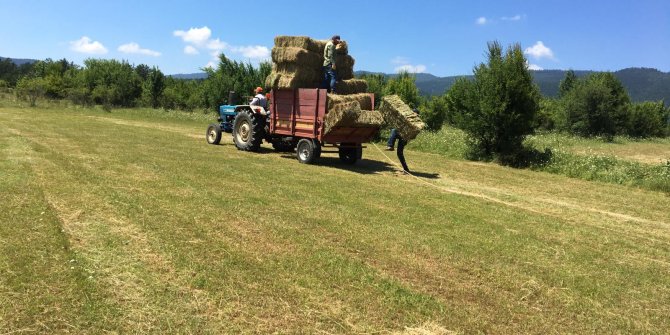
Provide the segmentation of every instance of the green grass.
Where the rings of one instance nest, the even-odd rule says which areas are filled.
[[[544,152],[545,148],[551,149],[553,156],[549,163],[533,166],[533,170],[559,174],[574,178],[612,183],[670,193],[670,138],[638,140],[618,136],[611,143],[598,138],[584,138],[558,133],[545,133],[527,137],[526,145]],[[461,130],[447,126],[436,132],[424,132],[408,144],[409,149],[438,154],[451,159],[465,159],[467,151],[466,134]]]
[[[275,153],[264,144],[261,154],[236,151],[228,135],[219,146],[205,144],[204,131],[212,116],[178,114],[139,109],[110,112],[53,105],[28,109],[6,101],[0,108],[0,279],[0,334],[28,332],[53,333],[392,333],[417,328],[438,333],[670,333],[670,268],[669,197],[659,192],[451,158],[415,150],[421,138],[410,144],[405,156],[418,178],[399,174],[393,162],[372,145],[364,150],[364,160],[355,166],[341,165],[335,154],[325,154],[318,165],[301,165],[292,155]]]

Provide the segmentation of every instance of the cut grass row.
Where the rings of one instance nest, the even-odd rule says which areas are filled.
[[[238,151],[228,142],[216,147],[204,143],[205,120],[166,117],[147,110],[121,110],[108,113],[92,110],[5,108],[0,108],[0,162],[3,168],[0,212],[4,223],[0,228],[3,248],[0,257],[0,280],[0,329],[92,333],[98,332],[187,333],[261,332],[342,333],[393,331],[428,325],[464,333],[629,332],[668,333],[670,241],[667,198],[663,194],[611,184],[583,181],[544,173],[448,159],[441,156],[408,150],[408,160],[423,179],[398,175],[381,151],[367,147],[362,163],[353,167],[339,164],[336,157],[326,155],[319,165],[299,165],[293,156],[265,150],[257,154]]]

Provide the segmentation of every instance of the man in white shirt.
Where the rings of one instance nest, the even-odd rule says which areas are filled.
[[[254,97],[250,103],[249,105],[254,106],[258,106],[262,107],[267,111],[268,107],[267,104],[267,100],[265,96],[263,94],[263,90],[261,87],[257,87],[254,91],[256,95]]]

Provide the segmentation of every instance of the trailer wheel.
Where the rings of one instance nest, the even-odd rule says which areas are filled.
[[[358,146],[359,147],[339,147],[339,157],[342,162],[348,164],[353,164],[362,157],[362,147]],[[352,145],[354,144],[348,143],[342,143],[342,145]]]
[[[315,146],[313,141],[309,139],[301,139],[297,145],[297,158],[299,162],[305,164],[309,164],[313,163],[316,158]]]
[[[261,115],[254,113],[250,110],[243,110],[238,113],[235,118],[233,124],[233,140],[238,150],[251,151],[258,151],[264,134],[264,119]]]
[[[312,142],[314,146],[314,150],[315,154],[314,155],[315,159],[317,159],[321,157],[322,149],[321,150],[321,145],[317,139],[313,139]]]
[[[222,135],[222,130],[220,125],[218,124],[210,124],[208,127],[206,134],[206,138],[208,143],[211,144],[218,145],[220,142]]]

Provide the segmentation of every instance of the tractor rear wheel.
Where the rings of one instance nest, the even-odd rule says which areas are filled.
[[[239,111],[234,120],[233,127],[233,140],[238,150],[251,151],[258,151],[264,136],[264,126],[265,120],[263,116],[259,114],[257,114],[250,110]]]
[[[206,134],[206,138],[208,143],[211,144],[218,145],[220,142],[222,135],[222,130],[220,125],[218,124],[210,124],[208,127]]]
[[[306,164],[310,164],[314,162],[317,157],[316,146],[315,148],[314,142],[310,139],[300,139],[297,145],[297,158],[300,163]]]

